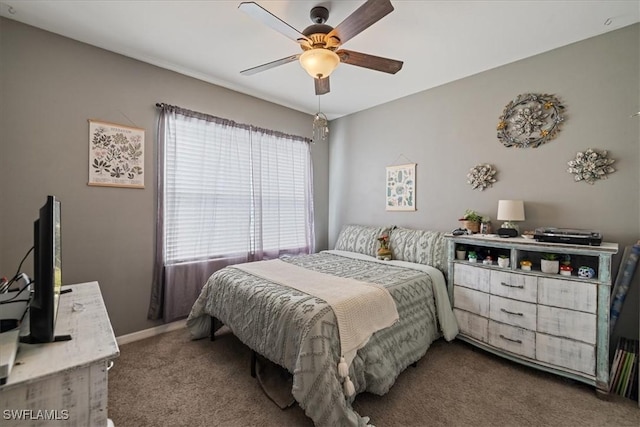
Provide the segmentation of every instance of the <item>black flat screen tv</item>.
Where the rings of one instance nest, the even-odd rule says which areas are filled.
[[[40,209],[38,218],[34,223],[34,274],[32,286],[32,296],[29,305],[29,336],[22,342],[39,343],[45,343],[55,341],[55,325],[57,317],[59,298],[62,284],[61,267],[61,202],[54,196],[48,196],[46,202]]]

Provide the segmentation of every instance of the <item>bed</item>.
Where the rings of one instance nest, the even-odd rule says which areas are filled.
[[[348,361],[348,377],[355,391],[351,396],[345,389],[345,376],[340,374],[341,344],[338,322],[332,306],[322,299],[289,286],[284,286],[259,274],[253,274],[237,266],[227,267],[213,274],[203,288],[188,317],[187,326],[194,340],[211,335],[212,317],[227,325],[242,342],[261,355],[283,367],[293,374],[292,396],[317,426],[331,425],[366,426],[370,419],[355,412],[351,405],[357,394],[366,391],[380,395],[386,394],[401,372],[424,356],[432,342],[441,337],[451,341],[457,334],[458,328],[449,303],[445,281],[446,256],[443,232],[348,225],[342,229],[334,250],[307,255],[280,258],[288,267],[304,269],[312,274],[323,274],[377,285],[386,289],[395,303],[399,319],[390,326],[373,333]],[[389,242],[396,260],[382,261],[375,258],[378,237],[385,232],[390,234]]]

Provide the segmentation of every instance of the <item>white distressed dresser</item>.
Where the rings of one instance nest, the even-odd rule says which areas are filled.
[[[597,391],[606,394],[609,389],[609,319],[611,280],[611,256],[619,251],[616,243],[603,243],[599,246],[545,243],[523,238],[503,238],[485,235],[448,236],[448,289],[460,330],[459,338],[493,353],[517,362],[595,386]],[[572,275],[549,274],[541,272],[540,261],[543,253],[551,253],[570,259],[573,270]],[[478,262],[469,262],[468,258],[456,260],[455,251],[462,246],[478,254]],[[592,268],[596,272],[593,278],[580,278],[577,273],[581,266]],[[509,259],[509,267],[499,267],[495,260],[501,255]],[[533,263],[530,271],[521,270],[520,261],[526,259]],[[488,265],[481,261],[489,255],[494,261]]]
[[[14,366],[5,385],[0,387],[1,426],[79,426],[108,426],[107,407],[107,374],[109,361],[119,356],[119,350],[97,281],[62,287],[71,291],[60,296],[57,322],[55,331],[57,335],[71,334],[72,340],[43,344],[20,344]]]

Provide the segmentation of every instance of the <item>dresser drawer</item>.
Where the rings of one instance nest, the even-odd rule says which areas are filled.
[[[536,333],[536,351],[537,359],[541,361],[590,375],[595,375],[596,358],[595,347],[591,345],[567,339],[549,336],[545,334]]]
[[[537,331],[543,333],[576,340],[595,345],[596,343],[597,321],[595,314],[587,313],[564,309],[539,305],[538,308],[538,322]]]
[[[490,295],[490,319],[511,325],[535,331],[536,327],[537,306],[535,304],[503,298],[495,295]]]
[[[489,323],[489,344],[497,348],[505,350],[531,359],[535,359],[536,344],[535,346],[536,336],[536,332],[500,323],[490,320]]]
[[[550,306],[582,311],[590,313],[596,313],[597,307],[597,285],[590,283],[541,277],[538,280],[538,303]]]
[[[454,309],[454,313],[457,321],[460,333],[477,339],[483,342],[487,342],[488,330],[488,319],[468,312],[457,309]]]
[[[484,317],[489,317],[489,294],[459,286],[454,286],[454,307],[477,314]]]
[[[492,294],[534,303],[537,301],[537,277],[528,275],[492,270],[490,280],[490,288]]]
[[[454,269],[454,284],[474,289],[488,293],[490,290],[490,276],[491,270],[484,268],[461,264],[455,264]]]

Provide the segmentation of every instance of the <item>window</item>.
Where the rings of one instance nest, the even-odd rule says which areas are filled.
[[[158,131],[158,197],[153,285],[148,315],[150,319],[162,318],[167,322],[187,316],[201,289],[212,273],[226,266],[237,263],[278,257],[283,254],[312,253],[314,248],[311,156],[308,139],[242,124],[164,104],[157,104],[161,110]]]
[[[216,258],[233,257],[250,254],[251,259],[276,257],[283,253],[308,253],[312,251],[312,225],[313,211],[311,185],[311,166],[309,144],[302,138],[247,126],[224,120],[206,120],[200,116],[195,117],[174,112],[168,121],[165,143],[164,209],[165,263],[169,264]]]

